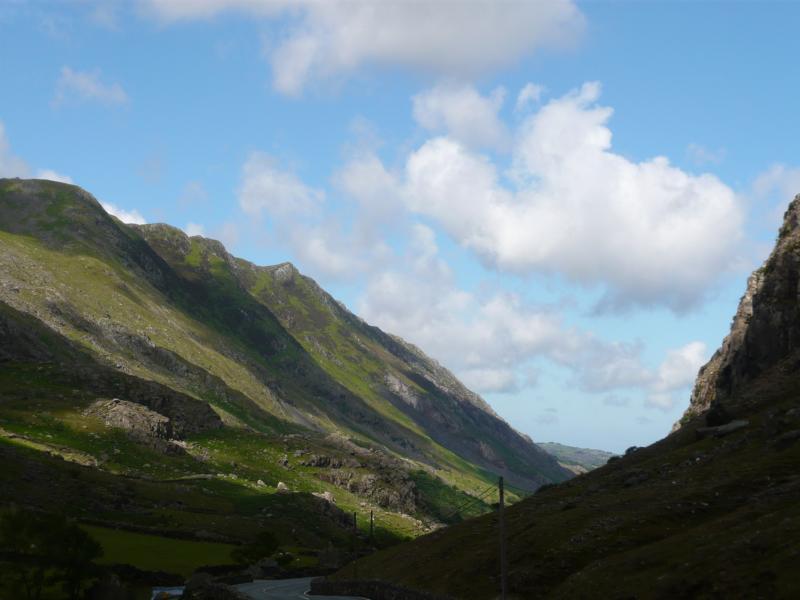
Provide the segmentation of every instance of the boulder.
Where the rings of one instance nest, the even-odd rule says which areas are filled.
[[[99,417],[107,426],[123,429],[133,437],[151,439],[149,438],[170,439],[173,433],[172,425],[169,418],[142,405],[116,398],[109,400],[99,400],[95,402],[85,411],[86,415]]]
[[[332,493],[328,491],[321,493],[317,492],[313,492],[314,496],[323,500],[331,504],[335,504],[335,499]]]
[[[98,417],[106,426],[124,430],[132,439],[162,453],[173,455],[179,455],[187,453],[185,447],[171,438],[175,435],[172,420],[168,417],[140,404],[116,398],[109,400],[101,399],[96,401],[85,410],[84,415]]]
[[[698,428],[696,431],[697,438],[700,439],[710,436],[718,437],[722,437],[729,434],[746,427],[749,425],[749,421],[745,420],[736,420],[724,425],[713,427],[706,427]]]

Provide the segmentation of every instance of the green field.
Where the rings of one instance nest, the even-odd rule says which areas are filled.
[[[153,571],[163,571],[188,576],[199,566],[210,565],[235,564],[229,555],[236,546],[221,543],[190,541],[93,526],[83,526],[103,547],[104,555],[100,564],[129,564],[142,570]]]

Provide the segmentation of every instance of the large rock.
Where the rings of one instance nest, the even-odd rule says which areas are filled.
[[[404,471],[393,471],[380,469],[379,474],[363,474],[346,470],[334,470],[316,474],[319,479],[337,486],[387,509],[408,513],[414,513],[418,508],[419,492],[413,480]]]
[[[186,450],[173,440],[175,433],[171,419],[142,405],[135,403],[115,398],[110,400],[99,400],[93,403],[84,413],[88,416],[94,416],[102,420],[106,426],[122,429],[134,440],[158,451],[169,454],[183,454]]]
[[[680,422],[707,411],[715,401],[723,405],[728,398],[765,371],[796,356],[800,348],[800,194],[788,206],[776,245],[766,262],[749,277],[746,289],[733,320],[729,334],[707,364],[700,369],[688,408]],[[798,365],[786,364],[787,368],[796,369]]]
[[[148,439],[155,438],[166,440],[173,437],[173,429],[169,418],[136,403],[115,398],[110,400],[99,400],[95,402],[86,410],[85,414],[98,417],[108,426],[123,429],[129,433],[132,437]]]

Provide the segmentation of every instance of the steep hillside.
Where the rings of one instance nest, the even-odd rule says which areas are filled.
[[[326,527],[311,519],[286,528],[286,543],[322,547],[347,525],[345,514],[357,511],[362,527],[373,510],[387,539],[418,534],[442,521],[451,522],[488,509],[483,501],[470,505],[466,513],[455,510],[503,474],[518,494],[570,476],[555,460],[506,424],[479,398],[418,349],[361,321],[289,264],[261,268],[230,255],[218,241],[187,235],[167,225],[127,226],[105,213],[93,197],[78,187],[48,181],[0,179],[0,445],[11,463],[43,462],[31,470],[30,485],[46,487],[61,463],[49,461],[49,454],[93,470],[109,489],[131,484],[130,503],[149,505],[139,494],[137,480],[168,487],[179,480],[202,496],[225,498],[202,529],[216,536],[245,539],[257,529],[244,525],[256,514],[282,519],[280,492],[305,493]],[[197,528],[196,509],[158,501],[145,517],[98,490],[103,510],[93,507],[94,517],[115,526],[132,526],[192,535]],[[30,494],[8,482],[0,488],[0,502],[47,503],[47,494]],[[64,506],[91,506],[76,493]],[[242,528],[228,527],[223,519],[241,519]],[[326,495],[321,505],[311,494]]]
[[[800,593],[800,501],[800,321],[800,196],[790,206],[775,249],[765,265],[751,277],[729,337],[699,375],[689,410],[676,431],[648,448],[634,449],[604,466],[565,483],[544,488],[507,510],[510,595],[521,598],[726,598],[735,597],[796,598]],[[466,599],[489,599],[499,595],[499,525],[495,515],[481,516],[370,556],[335,575],[334,580],[350,580],[354,574]]]
[[[550,454],[556,457],[560,464],[578,474],[584,473],[604,465],[608,462],[608,460],[616,455],[610,452],[600,450],[574,447],[554,442],[537,443],[537,445]]]
[[[147,225],[136,228],[159,255],[187,280],[203,282],[205,288],[229,285],[244,291],[276,317],[282,326],[311,358],[314,369],[305,371],[300,384],[327,377],[344,387],[338,394],[348,394],[345,411],[352,408],[354,398],[366,404],[364,414],[348,414],[347,421],[358,420],[361,431],[418,458],[436,460],[426,449],[431,440],[491,472],[505,475],[512,484],[524,489],[533,489],[543,483],[563,479],[564,474],[548,455],[501,420],[480,397],[467,389],[448,371],[414,347],[369,325],[351,313],[309,278],[302,275],[289,263],[268,267],[259,267],[228,254],[219,242],[198,237],[189,238],[179,230],[163,225]],[[278,399],[301,395],[280,388],[280,382],[270,390]],[[405,430],[385,429],[385,422],[402,424]],[[365,411],[377,413],[380,417],[377,421]],[[330,410],[325,406],[316,410]]]
[[[748,383],[779,363],[784,362],[787,369],[795,370],[790,363],[800,352],[800,239],[800,194],[789,205],[774,249],[762,267],[754,272],[748,280],[746,289],[732,322],[731,331],[707,364],[700,370],[684,420],[707,410],[717,401],[721,406]]]

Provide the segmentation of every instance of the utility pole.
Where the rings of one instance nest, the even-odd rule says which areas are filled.
[[[507,584],[508,571],[506,539],[504,500],[504,482],[503,477],[500,477],[498,482],[499,492],[498,517],[499,522],[500,548],[500,565],[501,587],[501,600],[506,600],[508,591]]]
[[[358,580],[358,571],[357,562],[358,558],[357,553],[357,531],[358,533],[357,524],[357,513],[355,510],[353,513],[353,558],[354,556],[353,565],[354,579]]]
[[[370,543],[374,543],[374,512],[372,509],[370,512],[370,522],[369,537]]]

